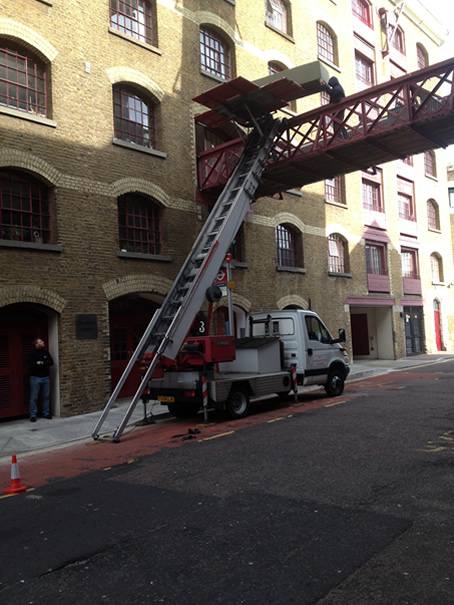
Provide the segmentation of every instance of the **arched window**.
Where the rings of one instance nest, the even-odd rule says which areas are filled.
[[[268,74],[271,75],[281,72],[287,69],[288,68],[276,62],[269,62],[268,65]],[[292,111],[296,111],[296,102],[297,101],[293,100],[288,103],[287,108],[291,110]]]
[[[371,12],[371,8],[369,2],[366,0],[352,0],[352,11],[354,15],[364,23],[370,27],[372,27]]]
[[[277,226],[275,230],[277,253],[277,265],[283,267],[294,267],[294,268],[302,266],[301,239],[297,231],[290,225],[281,224]]]
[[[201,70],[222,79],[227,80],[231,78],[231,57],[230,48],[228,44],[217,32],[210,28],[206,27],[200,27],[200,40]]]
[[[402,54],[405,54],[405,50],[404,37],[403,31],[398,27],[397,28],[396,26],[395,31],[392,35],[392,39],[391,43],[392,47]]]
[[[143,93],[134,88],[124,85],[118,85],[114,87],[113,101],[114,105],[114,124],[115,138],[138,145],[143,147],[157,149],[157,142],[155,116],[155,109],[153,103],[145,97]]]
[[[27,174],[14,171],[0,171],[0,215],[1,239],[8,240],[49,244],[52,240],[51,235],[51,213],[48,188],[40,181]]]
[[[443,282],[443,274],[442,259],[437,253],[433,253],[430,258],[431,262],[431,267],[432,283],[439,283]]]
[[[112,28],[145,43],[151,44],[155,44],[153,33],[153,21],[152,8],[149,2],[142,0],[110,0],[110,23]]]
[[[426,50],[422,45],[418,43],[417,46],[417,61],[418,69],[422,69],[428,66],[429,65],[428,54]]]
[[[26,112],[48,117],[47,104],[47,96],[46,67],[44,63],[32,55],[30,51],[8,40],[2,40],[0,44],[0,105]]]
[[[436,166],[436,162],[435,153],[432,151],[427,151],[425,152],[424,153],[424,162],[425,174],[429,176],[436,177],[437,175]]]
[[[274,27],[279,30],[285,33],[289,33],[289,27],[288,8],[284,0],[265,0],[266,16],[266,22]]]
[[[161,238],[161,231],[160,208],[152,199],[144,195],[134,193],[122,195],[118,199],[119,242],[121,251],[128,252],[157,255],[161,254],[162,249]]]
[[[335,43],[335,39],[333,35],[323,23],[317,22],[317,41],[318,55],[320,59],[325,60],[333,64],[337,64],[337,51]]]
[[[436,230],[440,231],[439,209],[438,204],[433,200],[427,200],[428,229]]]
[[[346,248],[344,239],[338,234],[331,234],[328,238],[328,271],[334,273],[346,273]]]

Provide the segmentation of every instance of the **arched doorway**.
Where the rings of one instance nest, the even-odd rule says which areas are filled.
[[[21,304],[15,304],[0,308],[0,419],[13,418],[27,416],[29,412],[29,375],[28,356],[32,348],[33,340],[39,335],[44,339],[48,348],[48,317],[41,305]]]
[[[146,295],[132,294],[114,300],[109,303],[110,340],[111,358],[111,378],[113,390],[119,381],[127,364],[152,318],[155,311],[160,305],[157,301]],[[130,397],[135,394],[140,383],[140,369],[136,365],[130,373],[120,392],[119,397]]]

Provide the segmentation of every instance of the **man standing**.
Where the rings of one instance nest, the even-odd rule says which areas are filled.
[[[336,77],[330,77],[328,84],[324,83],[321,79],[322,89],[327,92],[330,98],[330,103],[337,104],[345,98],[345,93],[343,88]],[[346,130],[343,126],[341,129],[342,124],[344,117],[344,109],[341,109],[334,117],[334,134],[340,129],[339,138],[346,138]]]
[[[49,367],[53,365],[53,360],[50,354],[45,348],[45,342],[38,336],[33,342],[33,349],[29,355],[30,373],[30,399],[29,406],[31,422],[36,422],[37,410],[37,402],[40,390],[42,390],[42,407],[43,417],[47,419],[53,419],[50,413],[49,400],[50,387],[49,372]]]

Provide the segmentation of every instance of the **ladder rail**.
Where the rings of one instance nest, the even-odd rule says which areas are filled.
[[[141,351],[148,340],[151,332],[152,332],[159,310],[158,308],[154,314],[135,350],[128,363],[120,379],[112,393],[101,415],[92,432],[92,436],[95,440],[98,439],[100,429],[104,422],[109,412],[116,400],[131,370],[137,361]]]
[[[100,429],[119,394],[133,366],[146,350],[156,353],[112,438],[118,442],[129,419],[159,360],[163,357],[175,359],[186,337],[193,319],[202,306],[207,288],[211,286],[234,238],[243,222],[258,186],[274,141],[281,129],[281,121],[269,116],[264,133],[256,128],[250,136],[241,158],[199,235],[161,307],[155,313],[107,403],[92,433],[94,440],[98,439]],[[175,297],[181,291],[186,291],[180,299]]]

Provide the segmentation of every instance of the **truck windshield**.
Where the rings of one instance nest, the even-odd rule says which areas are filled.
[[[331,343],[332,339],[330,334],[328,331],[318,318],[313,316],[305,316],[306,326],[309,340],[315,340],[325,344]]]

